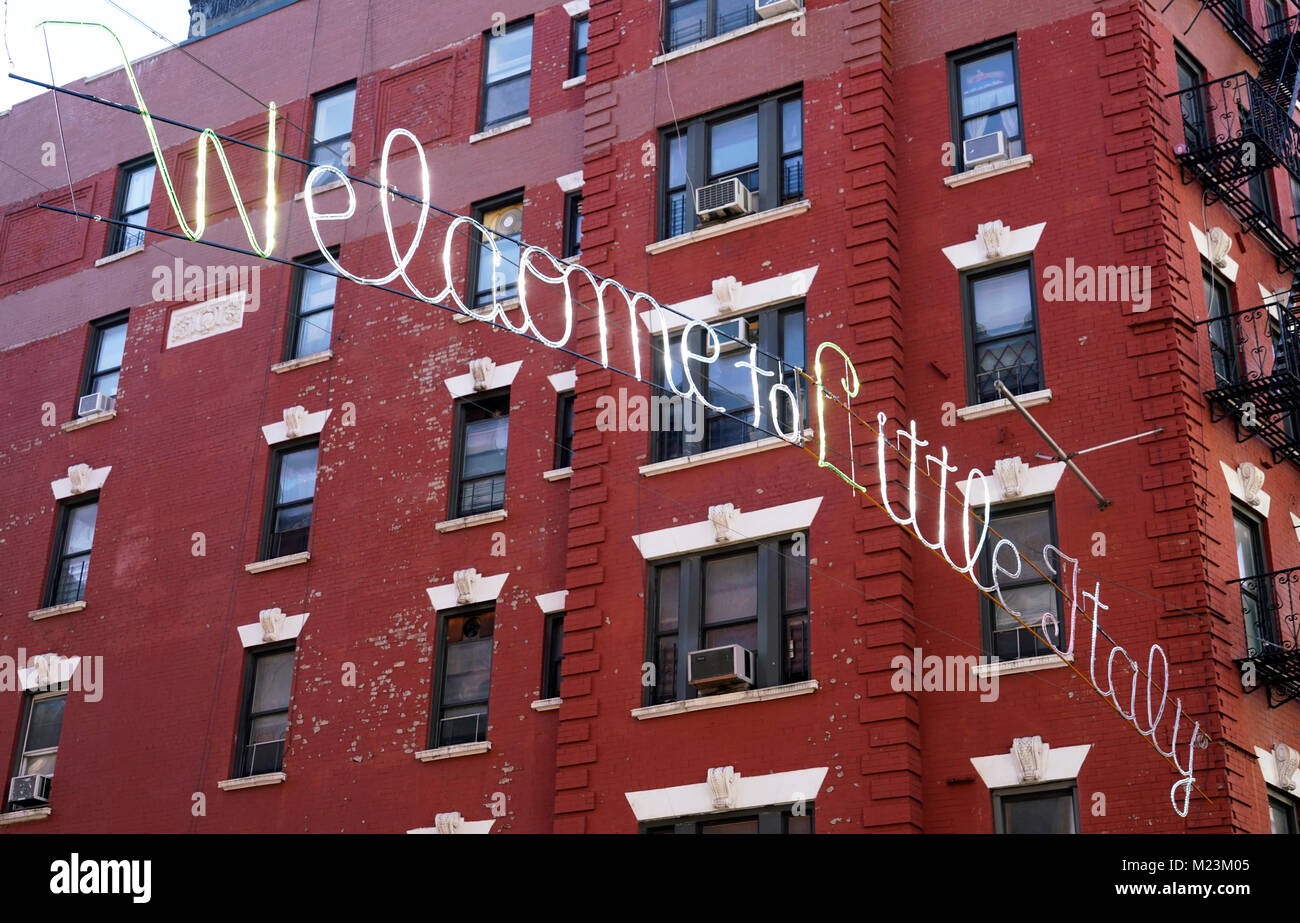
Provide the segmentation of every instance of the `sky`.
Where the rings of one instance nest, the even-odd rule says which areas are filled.
[[[49,91],[8,78],[9,72],[60,85],[79,78],[99,74],[121,64],[120,54],[111,39],[98,30],[48,27],[49,55],[37,23],[55,19],[100,22],[110,27],[118,35],[132,61],[169,45],[135,19],[128,12],[173,42],[180,42],[188,34],[189,0],[0,0],[0,22],[4,26],[3,70],[0,79],[0,110],[11,108],[15,103]],[[51,62],[55,80],[50,80]]]

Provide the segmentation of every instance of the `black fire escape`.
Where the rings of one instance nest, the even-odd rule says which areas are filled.
[[[1239,443],[1258,437],[1270,447],[1275,464],[1287,458],[1300,467],[1300,244],[1293,229],[1300,227],[1300,214],[1284,224],[1276,215],[1268,177],[1280,166],[1300,185],[1300,127],[1292,118],[1300,88],[1300,15],[1270,23],[1258,31],[1246,18],[1241,0],[1203,0],[1203,9],[1217,18],[1259,65],[1257,77],[1243,72],[1178,90],[1185,140],[1174,149],[1185,182],[1202,181],[1206,203],[1221,202],[1240,222],[1244,229],[1263,239],[1274,253],[1278,271],[1292,276],[1291,289],[1273,304],[1232,311],[1222,305],[1212,305],[1205,325],[1214,361],[1215,387],[1206,393],[1214,420],[1233,418]]]
[[[1239,586],[1243,616],[1247,629],[1247,657],[1237,663],[1243,668],[1243,679],[1247,693],[1264,687],[1270,707],[1277,707],[1300,696],[1300,567],[1230,582]]]

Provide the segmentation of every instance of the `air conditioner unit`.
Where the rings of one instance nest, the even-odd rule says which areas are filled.
[[[760,17],[765,19],[773,17],[800,9],[801,5],[800,0],[755,0],[755,10]]]
[[[739,687],[752,687],[754,683],[754,653],[740,645],[732,644],[724,646],[689,652],[688,658],[688,682],[702,691],[716,692]]]
[[[115,397],[98,392],[81,396],[78,405],[78,417],[110,411],[114,408]]]
[[[722,216],[751,214],[754,210],[754,194],[735,176],[719,182],[697,188],[696,193],[696,213],[703,221]]]
[[[9,793],[9,802],[21,805],[42,805],[48,803],[52,777],[50,774],[34,774],[14,777],[11,781]]]
[[[751,343],[749,324],[745,318],[739,317],[734,319],[717,323],[714,328],[718,335],[718,339],[722,349],[737,348],[742,345],[747,346]]]
[[[969,168],[982,164],[1005,160],[1008,156],[1005,134],[1001,131],[971,138],[964,141],[963,146],[963,159],[965,166]]]

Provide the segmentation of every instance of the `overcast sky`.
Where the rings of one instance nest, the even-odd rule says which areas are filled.
[[[13,73],[60,85],[122,65],[120,54],[110,37],[97,30],[54,26],[48,27],[49,58],[38,22],[55,19],[97,22],[107,25],[118,35],[132,61],[167,46],[167,42],[133,19],[128,12],[173,42],[184,40],[188,31],[189,0],[11,0],[0,0],[0,18],[4,23],[3,74]],[[9,109],[17,102],[48,91],[5,77],[0,77],[0,110]],[[51,59],[55,80],[50,81]]]

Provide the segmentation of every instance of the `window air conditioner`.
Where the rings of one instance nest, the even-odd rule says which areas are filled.
[[[688,658],[688,683],[702,691],[714,692],[739,687],[752,687],[754,683],[754,653],[740,645],[732,644],[725,646],[689,652]]]
[[[963,160],[967,169],[982,164],[1004,160],[1008,158],[1005,134],[1001,130],[993,133],[967,139],[963,143]]]
[[[696,188],[696,213],[703,221],[722,216],[751,214],[754,210],[754,194],[735,176],[716,183]]]
[[[755,0],[755,10],[760,17],[765,19],[773,17],[800,9],[800,0]]]
[[[739,317],[731,320],[720,322],[714,325],[720,345],[723,350],[730,348],[737,348],[742,345],[747,346],[751,344],[750,333],[750,325],[744,317]]]
[[[32,774],[34,775],[17,776],[12,779],[9,792],[9,802],[22,805],[41,805],[48,804],[52,775],[48,774]]]
[[[78,405],[78,417],[110,411],[114,408],[115,397],[98,392],[81,396]]]

